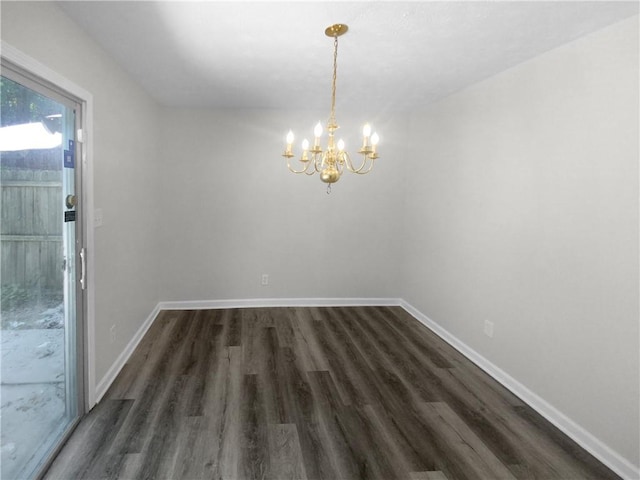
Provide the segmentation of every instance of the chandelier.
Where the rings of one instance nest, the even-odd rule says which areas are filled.
[[[325,29],[325,35],[334,38],[333,70],[331,105],[331,111],[326,128],[328,132],[327,145],[324,151],[319,143],[324,130],[320,122],[314,127],[314,142],[312,147],[306,138],[302,143],[302,150],[297,169],[291,165],[291,159],[295,156],[292,150],[294,138],[293,132],[290,130],[286,136],[286,148],[283,155],[287,160],[287,165],[290,171],[297,174],[312,175],[319,172],[321,181],[327,183],[327,193],[331,193],[331,185],[339,180],[345,167],[351,172],[362,175],[369,173],[373,168],[374,160],[378,158],[377,147],[379,140],[377,133],[372,133],[370,124],[365,124],[362,131],[363,135],[362,146],[358,152],[362,157],[360,164],[355,166],[345,148],[344,140],[340,139],[336,142],[334,138],[335,131],[339,128],[336,122],[335,113],[337,66],[338,37],[348,32],[348,26],[343,24],[335,24]]]

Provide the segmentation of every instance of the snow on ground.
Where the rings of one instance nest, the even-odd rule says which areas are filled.
[[[36,316],[32,309],[27,316],[11,315],[11,320],[5,323],[3,318],[4,329],[0,331],[1,372],[0,399],[1,408],[0,412],[1,438],[0,451],[1,469],[0,478],[5,479],[19,478],[20,472],[29,462],[36,451],[49,441],[52,433],[59,431],[65,412],[64,351],[63,306],[61,305],[42,311]]]

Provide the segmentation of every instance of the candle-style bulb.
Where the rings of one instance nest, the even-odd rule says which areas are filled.
[[[294,135],[292,131],[291,130],[287,133],[286,138],[286,142],[289,146],[290,145],[292,144],[294,139]]]
[[[300,160],[303,162],[308,162],[309,159],[308,155],[309,151],[309,141],[305,138],[302,143],[302,155]]]
[[[371,127],[368,123],[364,125],[363,130],[363,136],[365,137],[369,137],[371,134]]]
[[[339,152],[343,152],[345,147],[345,143],[343,139],[339,139],[337,143],[337,147]]]
[[[323,131],[323,130],[322,126],[320,122],[318,122],[314,129],[314,135],[317,139],[318,138],[322,135]]]
[[[379,142],[379,137],[377,133],[373,133],[371,137],[371,151],[369,155],[369,157],[373,160],[377,158],[378,158],[377,149],[377,145]]]

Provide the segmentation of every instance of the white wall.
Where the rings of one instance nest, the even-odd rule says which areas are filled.
[[[103,210],[105,225],[95,230],[96,336],[96,380],[101,379],[158,302],[158,255],[155,248],[159,210],[156,202],[159,174],[158,147],[158,107],[140,87],[54,4],[49,2],[2,2],[2,39],[93,94],[94,102],[94,154],[93,158],[95,206]],[[116,324],[117,336],[115,343],[110,343],[110,328]]]
[[[296,146],[302,141],[304,129],[310,133],[318,119],[324,120],[328,112],[294,112],[263,110],[218,111],[196,110],[166,110],[164,114],[163,131],[162,236],[163,268],[161,298],[168,301],[268,298],[400,297],[401,218],[398,213],[403,191],[401,165],[405,155],[406,120],[388,114],[370,117],[382,135],[381,154],[373,171],[366,176],[345,173],[329,195],[317,175],[310,177],[289,173],[281,153],[284,149],[284,137],[289,128],[297,129]],[[358,149],[357,137],[365,120],[338,111],[340,130],[352,152]],[[270,285],[261,287],[260,281],[262,273],[270,274]]]
[[[426,111],[412,115],[411,135],[422,142],[413,144],[409,156],[412,174],[407,178],[405,254],[403,296],[411,304],[637,466],[639,461],[639,363],[638,110],[638,18],[632,18],[545,54],[443,100]],[[494,339],[482,335],[485,318],[495,323]]]

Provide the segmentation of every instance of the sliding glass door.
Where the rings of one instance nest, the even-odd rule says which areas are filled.
[[[0,393],[1,407],[1,479],[34,478],[40,473],[83,412],[83,329],[82,250],[79,161],[80,149],[76,137],[81,109],[78,103],[44,82],[3,62],[1,85],[0,157],[1,213],[0,337],[1,341]]]

